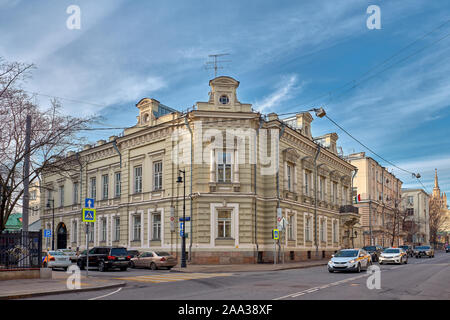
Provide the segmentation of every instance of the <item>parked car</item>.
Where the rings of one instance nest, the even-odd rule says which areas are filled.
[[[369,253],[362,249],[344,249],[339,251],[333,255],[331,259],[328,263],[328,271],[331,273],[335,271],[354,271],[359,273],[363,269],[367,269],[372,264],[371,257]]]
[[[450,246],[448,243],[445,248],[447,254],[450,250]]]
[[[426,256],[430,258],[433,258],[434,256],[434,249],[430,246],[427,245],[423,246],[419,246],[415,247],[414,252],[415,257],[417,258],[421,258],[422,256]]]
[[[64,254],[69,256],[72,263],[77,261],[77,256],[76,251],[69,249],[59,249],[56,251],[62,252]]]
[[[404,246],[400,246],[400,248],[404,249],[406,252],[408,256],[409,257],[413,257],[414,255],[414,251],[412,247],[413,246],[406,245],[402,245]]]
[[[153,270],[160,269],[158,268],[164,267],[170,270],[173,267],[177,264],[176,258],[166,252],[160,251],[151,251],[149,252],[144,252],[134,258],[132,258],[130,264],[132,268],[149,268]]]
[[[111,268],[120,268],[121,271],[126,271],[129,265],[130,261],[130,256],[129,256],[126,248],[123,247],[105,246],[103,247],[95,247],[89,250],[89,267],[97,267],[99,271],[104,272]],[[78,257],[77,264],[81,270],[85,269],[87,262],[87,254],[83,254]]]
[[[368,252],[371,256],[371,258],[373,262],[377,262],[379,260],[379,256],[380,256],[383,249],[382,247],[378,245],[373,245],[375,246],[366,246],[362,248],[364,250]]]
[[[379,258],[379,264],[381,265],[385,263],[394,263],[403,264],[401,263],[407,264],[408,260],[408,256],[405,250],[401,248],[386,248],[381,254]]]
[[[45,269],[47,267],[52,269],[53,270],[57,268],[61,268],[65,270],[67,270],[70,265],[72,265],[72,262],[70,260],[70,256],[66,255],[62,252],[58,251],[47,251],[49,252],[44,251],[43,253],[42,251],[42,265]]]

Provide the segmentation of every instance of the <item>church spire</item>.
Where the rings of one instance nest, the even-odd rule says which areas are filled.
[[[435,167],[435,184],[434,188],[437,188],[435,189],[439,188],[438,183],[437,169]]]

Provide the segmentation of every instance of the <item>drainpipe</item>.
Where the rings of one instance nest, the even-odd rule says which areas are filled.
[[[351,185],[351,193],[353,196],[353,182],[354,178],[356,175],[358,171],[358,168],[355,168],[354,172],[352,176]],[[359,215],[359,210],[358,213]],[[354,247],[353,244],[352,246]],[[364,239],[364,236],[363,237]]]
[[[192,253],[191,255],[193,236],[193,214],[192,189],[192,172],[193,166],[192,168],[193,160],[193,133],[191,128],[187,119],[187,117],[185,117],[185,123],[190,133],[191,137],[190,159],[190,239],[189,250],[188,261],[191,262],[192,260]]]
[[[279,178],[279,149],[280,145],[279,143],[283,134],[284,134],[285,126],[284,122],[281,122],[282,126],[280,130],[279,136],[278,145],[276,149],[276,165],[277,163],[276,172],[276,178],[277,198],[277,213],[280,206],[280,197]],[[280,253],[281,245],[280,241],[278,238],[278,247]]]
[[[256,263],[258,263],[258,257],[259,247],[257,237],[257,152],[258,148],[257,147],[257,143],[259,135],[259,131],[261,128],[264,121],[260,116],[259,122],[259,126],[256,133],[255,137],[254,146],[254,150],[255,156],[254,160],[255,162],[253,166],[254,168],[254,180],[253,178],[254,186],[254,195],[255,193],[254,202],[254,231],[255,237],[254,239],[256,247]]]
[[[314,205],[314,231],[315,245],[316,249],[315,252],[316,260],[318,257],[318,250],[317,231],[317,159],[320,153],[321,148],[319,143],[317,146],[317,151],[314,160],[315,177],[314,182],[314,192],[315,196]]]

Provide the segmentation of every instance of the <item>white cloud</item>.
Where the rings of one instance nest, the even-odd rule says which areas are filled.
[[[294,94],[298,94],[298,92],[301,87],[296,85],[297,81],[297,75],[292,75],[287,78],[288,79],[284,78],[278,86],[278,89],[272,93],[268,96],[264,97],[262,101],[258,101],[254,104],[254,108],[259,111],[263,113],[270,111],[274,111],[273,109],[279,106],[280,103],[287,100],[293,96]]]

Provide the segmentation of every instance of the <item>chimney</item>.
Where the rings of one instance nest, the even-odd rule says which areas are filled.
[[[311,130],[311,123],[313,120],[313,118],[309,112],[304,112],[306,113],[300,113],[296,115],[297,121],[297,126],[301,131],[302,134],[312,139]]]

